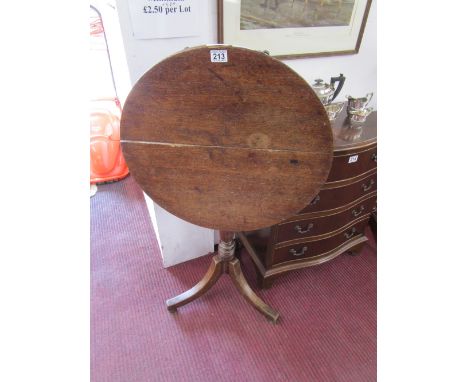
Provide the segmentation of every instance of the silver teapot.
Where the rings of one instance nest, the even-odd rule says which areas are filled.
[[[345,77],[341,74],[337,77],[332,77],[330,80],[330,84],[324,83],[322,79],[316,79],[314,84],[310,85],[316,94],[319,98],[323,105],[328,105],[337,97],[341,90],[345,81]],[[338,85],[335,89],[335,82],[338,82]]]

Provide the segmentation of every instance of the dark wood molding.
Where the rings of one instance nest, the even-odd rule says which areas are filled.
[[[368,16],[370,11],[371,3],[372,5],[372,0],[368,0],[365,11],[364,13],[362,22],[355,49],[357,54],[359,51],[360,47],[364,33],[365,27],[367,23]]]
[[[326,57],[337,56],[350,55],[357,54],[358,50],[354,49],[352,50],[339,51],[331,52],[327,52],[307,53],[303,54],[285,55],[272,55],[272,58],[273,57],[280,60],[289,60],[298,59],[309,58]]]
[[[224,22],[223,18],[224,13],[223,0],[217,0],[217,40],[218,44],[224,44],[224,31],[223,26],[224,28]]]

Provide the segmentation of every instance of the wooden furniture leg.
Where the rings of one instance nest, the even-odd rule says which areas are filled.
[[[279,313],[274,310],[262,301],[255,293],[250,287],[247,282],[240,267],[239,259],[235,258],[229,261],[229,274],[234,283],[240,292],[244,297],[252,306],[263,314],[271,321],[274,323],[276,323],[279,317]]]
[[[377,242],[377,214],[376,210],[372,212],[371,217],[369,221],[369,225],[374,236],[375,241]]]
[[[219,278],[223,272],[223,262],[219,256],[220,255],[215,255],[212,259],[210,266],[204,277],[193,287],[185,292],[177,296],[167,300],[166,303],[167,307],[170,312],[175,312],[177,308],[186,304],[196,299],[201,296],[209,290],[216,282]]]
[[[365,243],[366,242],[364,242],[355,246],[349,250],[347,252],[348,255],[353,256],[358,256],[360,253]]]
[[[226,232],[220,231],[221,240],[218,246],[218,254],[214,256],[207,272],[201,281],[187,291],[177,296],[166,301],[167,308],[171,312],[175,312],[177,308],[186,304],[198,298],[208,291],[217,281],[223,272],[227,272],[240,292],[249,303],[268,318],[271,322],[276,323],[280,314],[263,302],[254,292],[248,284],[241,269],[239,260],[234,256],[236,245],[233,232]]]

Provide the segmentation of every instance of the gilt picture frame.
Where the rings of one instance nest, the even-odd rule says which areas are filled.
[[[359,50],[372,0],[218,0],[218,43],[243,47],[267,52],[272,56],[279,59],[294,59],[298,58],[352,54],[357,54]]]

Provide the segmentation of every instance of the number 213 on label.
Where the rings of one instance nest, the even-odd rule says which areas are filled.
[[[210,50],[211,60],[211,62],[228,62],[228,59],[227,50]]]

